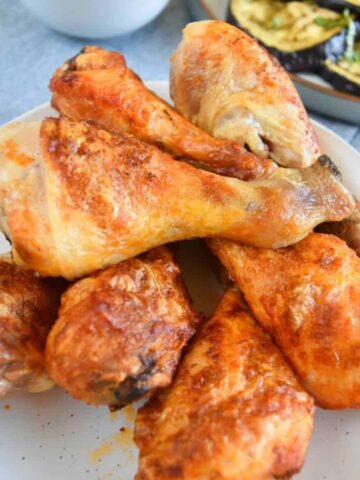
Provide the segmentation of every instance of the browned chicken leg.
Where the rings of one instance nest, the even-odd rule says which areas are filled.
[[[331,164],[325,159],[309,169],[297,170],[279,168],[268,178],[245,182],[208,173],[181,162],[174,161],[170,156],[130,135],[116,135],[83,122],[73,122],[65,118],[43,120],[40,134],[41,154],[34,157],[34,162],[17,170],[18,178],[6,173],[13,172],[13,159],[5,155],[0,171],[0,206],[2,227],[11,241],[15,260],[44,275],[72,278],[83,276],[106,266],[134,256],[153,247],[177,240],[195,237],[221,237],[265,247],[281,247],[298,241],[305,236],[319,223],[344,219],[354,210],[354,200],[337,179]]]
[[[46,337],[56,317],[59,304],[62,284],[54,280],[40,279],[32,271],[14,265],[10,256],[1,255],[0,260],[0,397],[15,389],[24,389],[30,392],[39,392],[51,388],[53,384],[47,374],[45,366],[45,356],[44,352]]]
[[[0,207],[2,228],[11,241],[15,260],[44,275],[62,276],[69,279],[86,275],[104,267],[134,256],[153,247],[173,241],[196,237],[221,237],[265,247],[281,247],[298,241],[309,233],[319,222],[340,220],[350,215],[354,207],[353,199],[338,180],[330,162],[325,159],[309,169],[296,170],[279,168],[268,178],[246,182],[216,175],[173,160],[170,156],[130,135],[116,135],[83,122],[73,122],[65,118],[44,120],[41,129],[41,154],[34,157],[34,162],[16,170],[18,176],[14,179],[13,159],[5,154],[0,169]]]
[[[101,127],[119,132],[128,132],[147,142],[163,147],[170,152],[181,157],[186,157],[219,174],[238,177],[245,180],[261,176],[273,167],[270,161],[260,159],[245,149],[238,143],[214,138],[198,128],[180,115],[166,103],[145,87],[140,78],[127,67],[124,57],[120,53],[108,51],[98,47],[84,47],[79,54],[67,62],[56,71],[50,83],[50,87],[53,93],[52,105],[62,113],[75,120],[94,120]]]
[[[167,248],[159,247],[137,258],[126,261],[79,281],[69,288],[63,297],[59,317],[48,338],[46,354],[49,373],[55,382],[67,390],[76,398],[91,404],[105,404],[111,407],[121,407],[170,383],[184,346],[192,335],[201,318],[193,309],[182,284],[179,270]]]
[[[360,203],[358,200],[356,203],[356,208],[352,215],[348,218],[340,222],[332,222],[319,225],[316,229],[317,232],[327,233],[335,235],[342,239],[346,242],[348,246],[355,250],[355,251],[360,258]]]
[[[135,440],[140,450],[139,469],[135,479],[140,480],[268,480],[276,478],[285,478],[301,469],[312,430],[313,418],[313,399],[301,389],[294,375],[280,353],[261,329],[257,326],[242,302],[239,291],[228,290],[210,321],[205,324],[195,338],[181,363],[173,384],[156,398],[152,399],[140,410],[136,421]]]
[[[273,57],[253,39],[240,30],[226,23],[218,21],[193,22],[185,27],[183,39],[172,57],[171,84],[171,94],[177,109],[196,124],[216,137],[236,141],[249,146],[251,151],[262,157],[270,157],[278,163],[287,167],[300,168],[308,167],[315,162],[320,153],[316,135],[293,83],[285,71]]]
[[[328,408],[360,408],[360,260],[353,251],[341,240],[331,235],[321,234],[311,234],[301,242],[291,247],[277,250],[256,249],[225,241],[215,240],[209,242],[213,251],[221,260],[241,289],[249,305],[258,321],[278,345],[293,367],[304,387],[313,395],[320,406]]]

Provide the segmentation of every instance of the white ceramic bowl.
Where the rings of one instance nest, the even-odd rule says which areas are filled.
[[[50,27],[56,30],[69,35],[85,38],[102,38],[125,34],[137,29],[148,23],[156,17],[166,6],[169,0],[22,0],[32,13]]]

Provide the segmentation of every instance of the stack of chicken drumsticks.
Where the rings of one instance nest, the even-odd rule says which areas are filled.
[[[51,78],[52,105],[61,116],[2,128],[0,135],[0,187],[1,229],[11,243],[11,254],[1,258],[0,266],[0,396],[19,388],[40,392],[55,383],[89,404],[119,408],[142,397],[150,398],[138,412],[134,437],[140,452],[137,480],[265,480],[287,478],[301,469],[312,432],[314,403],[328,409],[360,408],[360,260],[355,253],[359,236],[354,196],[342,185],[339,171],[320,148],[312,126],[293,84],[281,66],[254,40],[233,26],[217,21],[190,23],[171,61],[171,94],[175,109],[149,91],[137,75],[128,68],[122,54],[88,46],[58,69]],[[213,316],[209,320],[195,310],[184,286],[172,247],[165,244],[196,237],[206,238],[206,245],[229,273],[224,294]]]

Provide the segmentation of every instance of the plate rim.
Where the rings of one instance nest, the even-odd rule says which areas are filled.
[[[317,84],[309,80],[303,78],[299,75],[289,72],[288,73],[292,80],[306,87],[318,92],[348,101],[354,102],[360,104],[360,97],[328,87]],[[211,8],[206,2],[206,0],[198,0],[199,5],[204,11],[209,18],[216,20],[220,20]]]

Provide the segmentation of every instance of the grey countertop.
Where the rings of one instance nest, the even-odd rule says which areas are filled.
[[[181,29],[192,19],[184,0],[171,0],[164,12],[151,23],[138,31],[128,35],[95,42],[87,40],[71,38],[57,33],[49,29],[33,17],[18,0],[0,0],[0,70],[1,74],[0,91],[0,125],[49,99],[48,82],[55,68],[75,54],[86,44],[96,44],[123,52],[129,65],[145,80],[165,80],[168,76],[169,57],[181,38]],[[360,151],[360,126],[347,124],[316,115],[311,116],[338,133]]]

